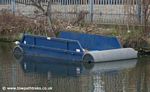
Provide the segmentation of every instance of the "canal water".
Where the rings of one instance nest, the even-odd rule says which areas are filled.
[[[4,43],[0,42],[0,92],[33,92],[150,92],[150,60],[149,56],[139,57],[138,59],[122,61],[105,62],[101,63],[91,64],[74,64],[68,63],[61,61],[58,62],[46,57],[35,57],[25,56],[22,58],[18,60],[16,60],[13,56],[12,52],[13,48],[13,44],[9,43]]]

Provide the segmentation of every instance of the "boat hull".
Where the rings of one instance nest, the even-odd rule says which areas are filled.
[[[69,62],[73,61],[77,62],[81,62],[82,60],[83,53],[79,53],[71,51],[62,50],[50,48],[40,47],[36,46],[32,46],[21,44],[23,45],[19,45],[19,48],[21,48],[21,51],[24,51],[20,53],[22,54],[32,56],[44,57],[48,57],[56,60],[62,60],[71,61]]]

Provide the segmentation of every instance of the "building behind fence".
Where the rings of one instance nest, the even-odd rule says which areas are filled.
[[[52,0],[51,6],[52,10],[52,18],[59,18],[67,20],[72,21],[78,17],[80,13],[81,12],[85,12],[85,14],[84,18],[85,22],[92,22],[100,24],[121,24],[125,25],[130,24],[139,25],[143,23],[144,17],[143,19],[142,8],[142,0]],[[33,7],[32,4],[31,0],[0,0],[0,9],[5,8],[7,8],[13,11],[14,12],[21,12],[22,14],[29,15],[33,15],[37,8]],[[48,0],[42,0],[42,5],[47,5]],[[38,0],[34,0],[36,1]]]

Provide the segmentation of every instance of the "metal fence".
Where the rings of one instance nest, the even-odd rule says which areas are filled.
[[[51,0],[52,4],[51,6],[52,10],[52,18],[59,18],[71,21],[73,21],[78,18],[81,13],[83,13],[83,14],[82,18],[86,21],[84,22],[92,22],[100,24],[124,24],[122,25],[131,24],[141,24],[143,21],[142,6],[142,0]],[[28,14],[32,15],[36,8],[31,5],[32,4],[31,0],[1,0],[0,3],[2,5],[8,4],[12,6],[9,8],[11,8],[13,12],[20,11],[22,12],[23,10],[23,14]],[[48,0],[40,0],[42,1],[42,5],[45,7],[44,5],[47,5]],[[38,0],[34,0],[36,1]],[[14,2],[16,3],[13,3]]]
[[[89,22],[93,22],[103,24],[138,24],[142,23],[143,17],[142,18],[141,5],[141,1],[139,0],[58,0],[54,2],[56,3],[52,5],[52,10],[53,14],[56,14],[53,16],[61,17],[59,16],[63,17],[63,18],[71,21],[71,19],[73,20],[77,17],[78,17],[81,11],[84,11],[85,13],[85,21]]]
[[[11,4],[11,0],[0,0],[0,5],[2,5]]]

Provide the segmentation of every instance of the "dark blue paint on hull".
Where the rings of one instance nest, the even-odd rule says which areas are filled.
[[[62,60],[71,62],[75,61],[73,62],[81,62],[82,60],[83,53],[82,55],[82,53],[78,53],[78,55],[76,52],[76,54],[72,52],[60,50],[53,49],[49,48],[39,47],[29,46],[25,45],[21,45],[19,46],[23,49],[24,53],[23,52],[24,55],[33,56],[43,57],[47,57],[57,60]]]

